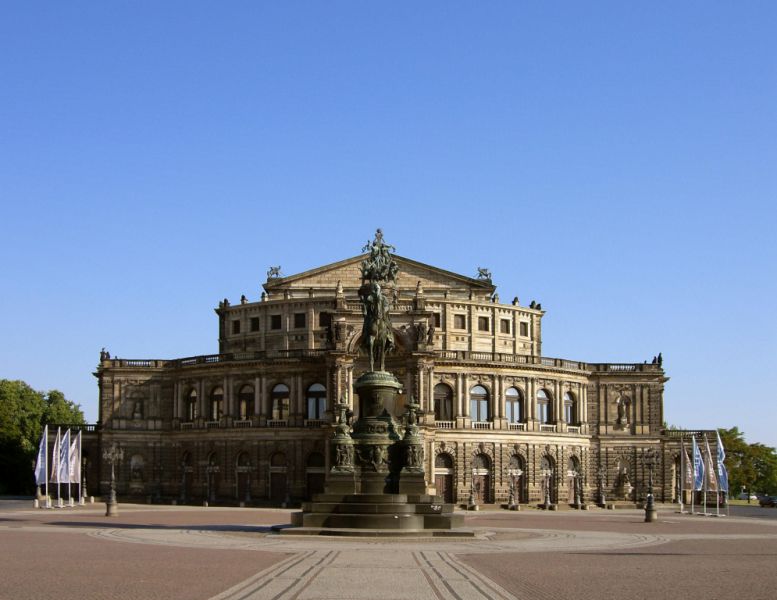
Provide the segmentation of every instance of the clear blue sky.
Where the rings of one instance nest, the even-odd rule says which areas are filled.
[[[38,389],[60,388],[96,420],[97,382],[92,376],[101,346],[126,358],[169,358],[217,351],[217,320],[212,310],[220,298],[258,297],[268,264],[281,264],[286,275],[354,255],[378,225],[402,255],[473,276],[478,265],[491,268],[502,299],[540,300],[546,310],[543,354],[589,361],[640,362],[662,351],[669,380],[665,395],[665,420],[680,427],[740,426],[750,440],[777,445],[777,331],[775,313],[777,248],[777,5],[772,2],[527,3],[189,2],[4,3],[0,16],[0,377],[25,380]]]

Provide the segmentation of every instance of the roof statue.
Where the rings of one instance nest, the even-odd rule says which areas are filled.
[[[364,319],[361,346],[368,354],[370,361],[370,371],[375,371],[375,362],[379,364],[379,371],[385,371],[385,355],[394,349],[393,332],[389,314],[390,302],[383,289],[396,283],[398,267],[391,253],[395,248],[384,241],[381,229],[377,229],[374,241],[368,242],[362,250],[370,254],[361,264],[362,278],[362,285],[359,291]]]

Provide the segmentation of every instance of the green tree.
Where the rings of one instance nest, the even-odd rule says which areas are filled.
[[[79,405],[67,400],[62,392],[53,390],[45,394],[32,389],[26,382],[0,379],[0,494],[9,493],[30,493],[34,488],[32,470],[43,426],[48,423],[84,424],[84,417]]]
[[[736,427],[729,429],[720,429],[719,431],[726,453],[726,465],[729,475],[729,486],[731,495],[735,497],[740,491],[755,492],[771,494],[777,493],[777,451],[773,448],[757,443],[749,444],[745,441],[744,434]]]

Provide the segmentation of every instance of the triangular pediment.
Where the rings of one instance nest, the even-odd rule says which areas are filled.
[[[361,284],[361,263],[368,255],[364,254],[329,264],[294,275],[270,279],[263,286],[269,292],[309,289],[317,290],[328,289],[334,290],[339,281],[345,291],[358,289]],[[399,266],[398,287],[402,290],[414,290],[419,281],[424,289],[432,292],[452,289],[457,290],[471,289],[483,294],[494,291],[495,287],[490,280],[472,278],[403,257],[395,255],[394,259]]]

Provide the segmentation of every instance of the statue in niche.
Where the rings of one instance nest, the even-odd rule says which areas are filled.
[[[628,398],[621,395],[616,399],[617,419],[616,424],[618,425],[624,426],[629,424],[628,415],[627,411],[629,404]]]
[[[348,444],[343,444],[336,446],[336,455],[335,457],[336,467],[341,468],[349,468],[353,466],[353,446]]]

